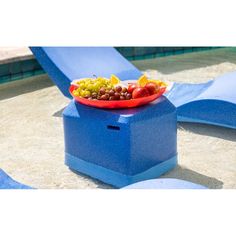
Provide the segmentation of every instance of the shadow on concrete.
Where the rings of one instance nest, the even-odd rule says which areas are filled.
[[[177,167],[172,170],[161,176],[161,178],[174,178],[188,181],[193,182],[193,183],[202,185],[210,189],[222,189],[223,187],[223,182],[211,177],[204,175],[201,174],[189,169],[182,167],[178,165]],[[90,181],[94,182],[97,186],[98,188],[107,189],[114,189],[114,187],[110,185],[104,183],[79,172],[70,169],[72,172]]]
[[[222,189],[223,187],[223,182],[218,180],[218,179],[207,176],[194,171],[180,166],[179,164],[178,166],[169,172],[161,176],[163,178],[174,178],[188,181],[193,182],[193,183],[202,185],[210,189]]]
[[[24,80],[15,81],[3,84],[0,87],[0,100],[8,99],[14,97],[24,94],[28,93],[45,88],[49,87],[54,85],[46,74],[44,75],[34,76],[34,77],[23,79]]]
[[[236,130],[234,129],[226,128],[218,126],[204,124],[196,123],[190,123],[178,122],[178,129],[185,130],[194,133],[206,136],[210,136],[222,139],[236,142]]]
[[[53,114],[54,117],[62,117],[63,115],[62,114],[63,112],[66,107],[63,108]]]
[[[96,184],[97,186],[97,188],[104,189],[113,189],[115,188],[110,185],[106,184],[102,182],[87,175],[81,173],[69,168],[72,172],[79,176],[84,178],[85,179],[90,181]]]

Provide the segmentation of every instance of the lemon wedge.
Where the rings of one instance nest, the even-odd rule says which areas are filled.
[[[140,76],[137,82],[139,86],[144,87],[149,81],[147,77],[145,76],[147,75],[143,75],[141,76]]]
[[[120,83],[120,79],[116,76],[112,74],[110,78],[110,81],[112,85],[115,85]]]

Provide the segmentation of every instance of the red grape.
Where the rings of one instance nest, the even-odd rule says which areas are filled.
[[[131,93],[127,93],[126,96],[126,100],[130,100],[132,98],[132,94]]]
[[[119,100],[120,98],[120,93],[115,92],[117,93],[114,94],[115,100]]]
[[[106,89],[102,87],[99,91],[100,95],[104,95],[106,93]]]
[[[110,90],[109,93],[110,96],[114,96],[115,92],[114,90]]]
[[[123,87],[122,90],[123,93],[126,93],[127,92],[127,88],[125,87]]]
[[[121,92],[122,91],[122,87],[121,86],[117,86],[115,87],[116,91],[117,92]]]

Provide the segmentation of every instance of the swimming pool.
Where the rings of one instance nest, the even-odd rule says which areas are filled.
[[[194,52],[217,49],[221,47],[116,47],[117,50],[125,57],[129,60],[141,60],[162,57],[174,55],[177,55]],[[22,59],[16,60],[9,62],[3,63],[2,64],[0,60],[0,84],[30,77],[37,75],[44,74],[44,71],[38,63],[33,57],[29,59]]]

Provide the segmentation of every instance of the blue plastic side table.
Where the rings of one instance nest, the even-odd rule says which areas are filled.
[[[65,162],[71,169],[82,173],[117,187],[122,187],[140,181],[158,177],[176,166],[177,162],[177,141],[176,108],[163,96],[152,103],[145,106],[129,109],[111,110],[99,109],[85,106],[73,101],[67,106],[63,113],[65,144]]]

